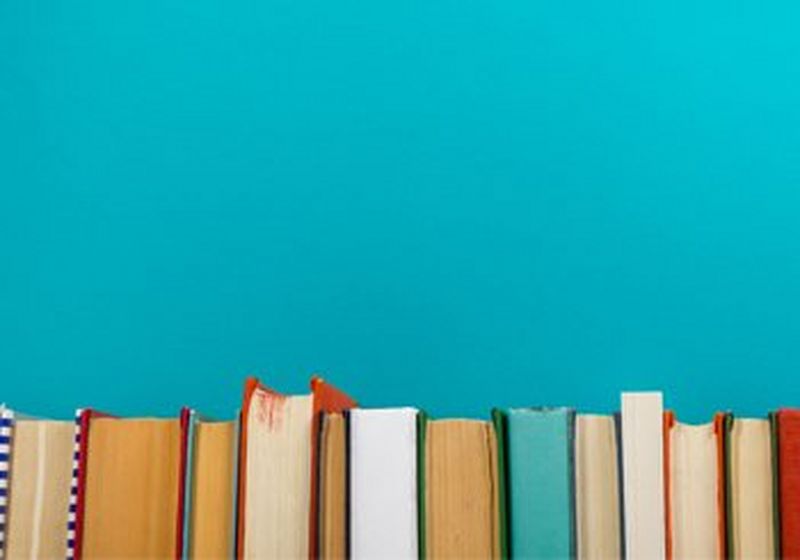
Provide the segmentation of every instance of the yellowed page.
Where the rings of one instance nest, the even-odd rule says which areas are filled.
[[[6,559],[31,560],[63,559],[66,551],[66,538],[67,514],[69,503],[74,432],[74,422],[66,422],[22,419],[15,422],[10,488],[11,499],[9,507]]]
[[[320,461],[321,506],[320,541],[321,558],[325,560],[340,560],[346,558],[346,464],[345,441],[345,423],[343,414],[325,414],[321,437],[322,441]]]
[[[180,428],[178,420],[125,420],[101,418],[92,420],[90,429],[85,501],[83,548],[83,560],[123,558],[138,559],[174,559],[176,552],[176,540],[180,455]]]
[[[236,422],[197,422],[196,429],[195,460],[190,515],[189,555],[193,559],[219,559],[229,557],[233,548],[233,481],[235,465]]]
[[[499,558],[497,472],[497,444],[494,430],[487,422],[467,420],[435,420],[427,423],[425,471],[427,555],[432,558]]]

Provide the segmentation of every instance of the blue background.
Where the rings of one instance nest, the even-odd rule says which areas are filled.
[[[28,412],[68,417],[75,406],[90,404],[124,414],[169,414],[187,402],[212,415],[229,416],[239,401],[243,377],[252,372],[283,391],[305,391],[308,373],[319,371],[369,405],[412,403],[438,414],[484,415],[491,405],[568,404],[599,411],[615,408],[622,388],[662,388],[681,417],[699,422],[721,407],[756,415],[782,404],[800,404],[797,379],[800,363],[800,39],[797,8],[754,2],[638,2],[259,0],[135,1],[6,0],[0,4],[0,398]]]

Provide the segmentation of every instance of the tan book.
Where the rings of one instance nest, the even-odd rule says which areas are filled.
[[[13,449],[11,467],[10,494],[13,498],[9,503],[7,515],[6,558],[21,560],[64,559],[67,535],[67,518],[69,503],[74,433],[74,422],[17,419],[14,426]]]
[[[499,558],[501,550],[498,462],[498,443],[494,426],[488,422],[473,420],[429,420],[425,422],[424,447],[424,476],[425,556],[429,558],[450,558],[454,559],[475,558]]]
[[[82,549],[83,560],[121,558],[174,559],[181,548],[179,541],[180,511],[181,458],[183,447],[181,423],[178,419],[120,419],[92,418],[86,470]]]
[[[233,552],[235,532],[234,521],[236,460],[237,444],[237,421],[214,422],[200,420],[195,425],[193,470],[191,478],[189,517],[189,557],[194,560],[229,558]]]
[[[320,438],[320,523],[319,527],[320,557],[324,560],[342,560],[347,557],[346,542],[346,515],[347,511],[346,472],[347,465],[345,417],[340,413],[323,414]]]
[[[609,415],[578,414],[576,418],[575,441],[576,534],[578,558],[585,560],[604,560],[621,557],[621,512],[619,480],[618,443],[614,417]]]

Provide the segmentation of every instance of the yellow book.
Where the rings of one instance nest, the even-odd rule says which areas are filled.
[[[189,558],[194,559],[217,559],[230,557],[233,551],[235,532],[233,521],[234,517],[237,438],[237,421],[220,422],[198,421],[195,426],[194,461],[190,492],[190,528],[188,537],[189,545]]]
[[[121,558],[174,559],[181,549],[183,462],[186,441],[181,419],[123,419],[96,417],[91,419],[86,470],[83,520],[82,555],[83,560]]]

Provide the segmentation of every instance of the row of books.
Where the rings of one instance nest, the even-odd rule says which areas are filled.
[[[241,410],[231,421],[213,421],[185,407],[176,418],[120,418],[92,409],[80,409],[74,422],[30,418],[4,407],[0,411],[0,551],[8,559],[211,558],[267,559],[566,558],[597,559],[800,558],[800,411],[782,410],[763,418],[741,418],[721,413],[704,425],[683,424],[663,408],[661,393],[623,393],[619,415],[582,414],[568,408],[517,408],[493,411],[489,420],[435,419],[414,408],[360,408],[344,393],[315,376],[308,395],[285,396],[248,378]]]

